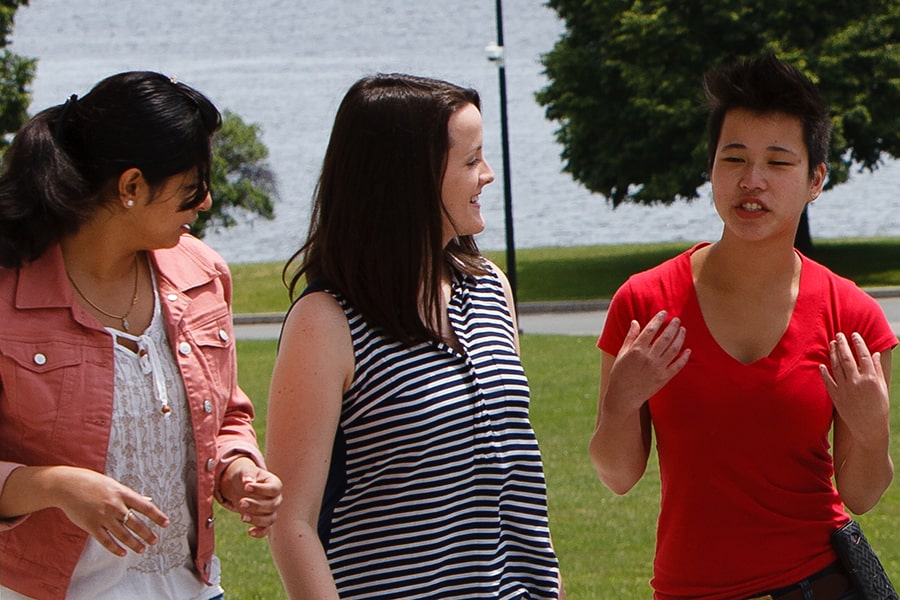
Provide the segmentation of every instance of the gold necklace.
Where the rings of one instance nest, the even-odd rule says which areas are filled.
[[[134,278],[133,293],[131,303],[129,307],[125,313],[121,315],[117,315],[109,312],[100,307],[88,298],[77,285],[69,273],[66,271],[67,277],[75,290],[90,306],[104,315],[121,321],[123,328],[126,333],[130,333],[129,329],[130,325],[127,318],[136,304],[138,299],[138,291],[139,271],[137,257],[135,253],[134,262]]]

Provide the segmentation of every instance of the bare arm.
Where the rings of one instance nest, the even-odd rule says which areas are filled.
[[[623,494],[630,490],[643,475],[649,457],[651,441],[651,426],[649,412],[645,404],[636,409],[624,412],[604,406],[608,397],[609,376],[616,357],[604,352],[602,355],[599,403],[595,430],[592,436],[589,447],[591,458],[600,479],[609,489],[618,494]]]
[[[269,468],[283,480],[283,501],[279,511],[279,518],[271,528],[270,543],[272,554],[290,600],[339,598],[324,551],[317,534],[317,523],[341,410],[342,395],[351,383],[354,370],[354,354],[346,317],[334,299],[325,293],[314,293],[300,300],[286,320],[271,383],[268,414],[266,460]]]
[[[893,479],[893,464],[889,454],[890,426],[889,418],[890,404],[889,398],[891,363],[891,352],[870,354],[865,343],[858,334],[853,334],[849,340],[841,333],[830,347],[831,373],[823,364],[820,368],[825,385],[835,407],[833,459],[835,466],[835,482],[842,500],[850,511],[860,515],[875,506]]]
[[[649,456],[651,440],[651,424],[647,401],[685,366],[690,355],[690,350],[682,350],[684,331],[677,318],[666,323],[666,314],[662,312],[655,315],[642,331],[636,321],[632,323],[617,357],[603,352],[597,422],[589,447],[592,461],[602,482],[616,494],[624,494],[634,486],[644,473]]]

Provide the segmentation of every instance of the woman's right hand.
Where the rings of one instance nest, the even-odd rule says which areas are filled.
[[[602,482],[615,493],[624,494],[643,476],[649,455],[651,439],[650,413],[645,407],[649,398],[657,392],[684,367],[690,356],[690,350],[682,350],[686,333],[677,317],[666,323],[667,314],[663,310],[654,316],[642,331],[637,321],[632,321],[618,354],[614,356],[604,352],[601,367],[600,391],[597,424],[589,446],[591,459]]]
[[[156,544],[159,538],[148,524],[147,519],[161,527],[169,526],[168,517],[147,497],[109,477],[89,469],[67,466],[25,467],[17,469],[9,475],[1,497],[4,515],[21,515],[52,507],[60,508],[74,524],[95,538],[104,548],[119,556],[126,556],[125,546],[138,553],[144,552],[146,546]]]
[[[690,349],[682,350],[685,338],[685,330],[677,317],[666,323],[667,315],[666,311],[659,311],[641,331],[638,321],[632,321],[629,330],[610,370],[605,396],[614,400],[615,406],[606,405],[604,409],[611,409],[626,413],[637,412],[645,402],[665,385],[686,365],[690,355]]]

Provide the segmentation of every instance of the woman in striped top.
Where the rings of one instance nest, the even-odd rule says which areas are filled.
[[[288,284],[292,298],[302,278],[310,283],[287,315],[271,386],[267,444],[269,465],[285,481],[283,515],[272,533],[271,550],[290,598],[540,599],[561,597],[558,564],[551,546],[542,462],[528,413],[529,389],[518,355],[518,339],[510,288],[502,271],[480,254],[472,236],[484,228],[478,195],[495,176],[483,157],[480,100],[477,92],[433,79],[395,74],[365,77],[352,86],[339,108],[319,181],[308,240],[287,265],[299,263]]]

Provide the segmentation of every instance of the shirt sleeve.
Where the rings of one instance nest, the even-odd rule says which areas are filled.
[[[846,336],[858,331],[871,352],[883,352],[894,348],[898,342],[897,337],[886,317],[882,308],[876,300],[862,290],[857,288],[852,301],[846,304],[846,312],[841,318],[842,331]]]
[[[627,280],[617,291],[612,298],[607,314],[603,329],[597,343],[599,349],[613,356],[617,355],[627,334],[631,321],[638,318],[635,308],[634,297],[634,292],[631,280]]]

